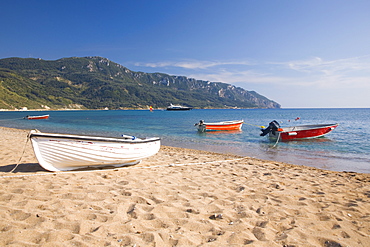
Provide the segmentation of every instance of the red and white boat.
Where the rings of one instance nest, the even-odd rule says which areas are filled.
[[[200,122],[195,124],[195,125],[200,132],[211,131],[224,131],[237,130],[241,130],[241,128],[244,122],[243,120],[226,121],[210,123],[207,123],[202,120],[200,120]]]
[[[268,127],[264,129],[261,129],[262,133],[260,135],[262,136],[269,135],[269,137],[283,141],[295,140],[304,139],[309,139],[321,137],[329,133],[333,130],[339,125],[338,123],[330,124],[305,125],[287,127],[281,127],[275,120],[270,123]]]
[[[29,115],[25,117],[25,119],[32,120],[47,119],[49,118],[49,115],[45,115],[35,116],[29,116]]]

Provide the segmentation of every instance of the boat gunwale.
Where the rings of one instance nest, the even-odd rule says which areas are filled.
[[[31,120],[36,119],[40,119],[49,118],[50,115],[48,114],[44,114],[46,115],[37,115],[29,116],[29,115],[25,117],[26,119]]]
[[[244,122],[244,120],[236,120],[232,121],[224,121],[209,123],[203,123],[203,125],[210,126],[214,125],[216,126],[231,125],[243,124]]]
[[[162,139],[158,137],[146,138],[137,138],[133,140],[128,138],[120,138],[92,136],[83,136],[75,135],[63,134],[43,133],[31,133],[29,136],[30,140],[34,137],[47,138],[64,139],[77,140],[90,141],[111,142],[137,144],[152,142],[159,141]]]
[[[300,125],[288,127],[282,127],[280,128],[284,131],[279,131],[278,129],[278,132],[282,133],[293,132],[302,131],[306,131],[325,128],[331,127],[335,127],[336,128],[339,124],[340,123],[335,123],[333,124],[320,124],[314,125],[316,124],[310,125]]]
[[[46,114],[42,115],[30,115],[27,117],[42,117],[51,116],[49,114]]]

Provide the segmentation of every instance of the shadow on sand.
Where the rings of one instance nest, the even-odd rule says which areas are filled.
[[[11,173],[21,173],[19,172],[26,173],[32,173],[41,171],[42,172],[49,172],[43,168],[37,163],[22,163],[18,165],[18,167]],[[16,166],[16,164],[9,164],[11,165],[1,166],[0,168],[0,172],[10,173]]]

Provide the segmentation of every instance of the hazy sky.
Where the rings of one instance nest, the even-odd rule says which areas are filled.
[[[0,2],[0,58],[15,57],[26,58],[30,57],[52,60],[68,57],[101,56],[135,71],[152,72],[159,72],[210,81],[230,83],[250,91],[255,91],[281,104],[283,108],[308,107],[370,107],[370,0],[346,0],[129,0],[67,0],[61,1],[39,0],[14,0]]]

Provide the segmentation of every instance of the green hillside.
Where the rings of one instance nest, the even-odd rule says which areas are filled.
[[[181,76],[172,76],[160,73],[153,73],[135,72],[105,58],[96,57],[75,58],[65,58],[53,61],[30,58],[12,58],[0,59],[0,109],[18,109],[24,107],[31,109],[102,109],[107,107],[111,109],[144,109],[151,105],[155,108],[166,108],[170,103],[199,108],[280,108],[279,104],[266,98],[253,91],[249,91],[224,83],[203,81]]]

